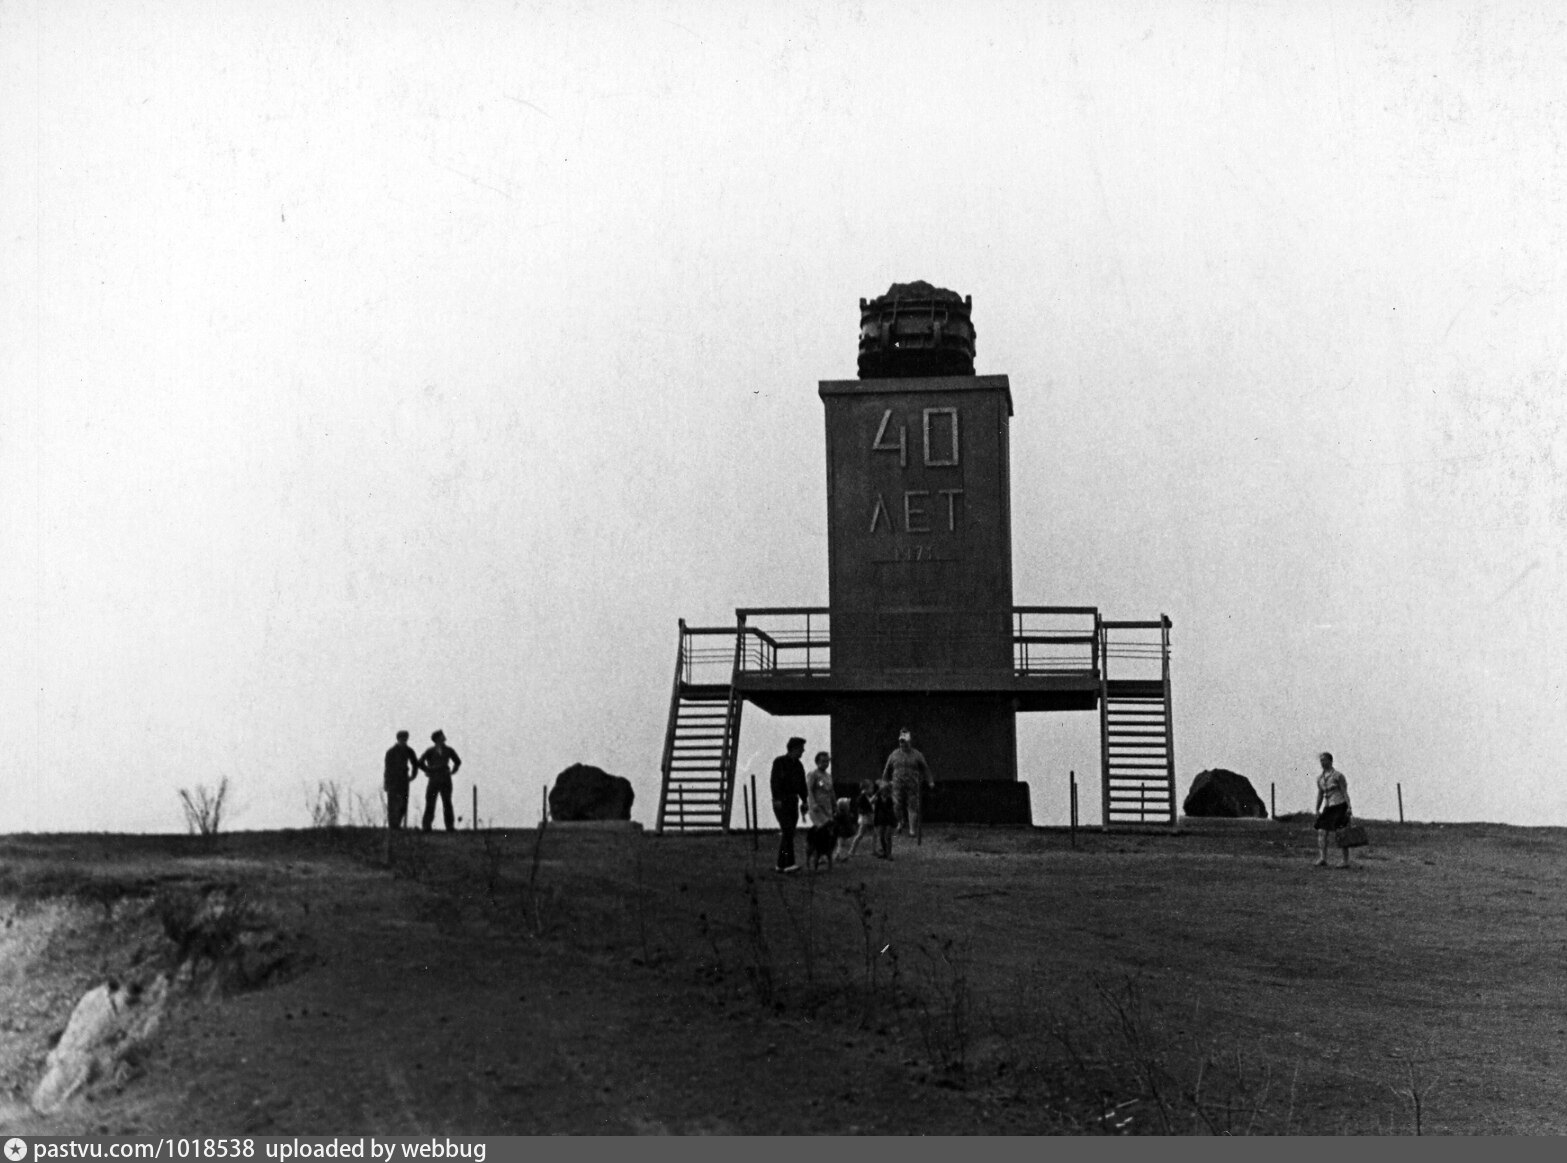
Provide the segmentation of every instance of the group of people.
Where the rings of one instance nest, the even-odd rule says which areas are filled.
[[[862,839],[873,839],[875,857],[891,860],[894,834],[906,832],[918,841],[921,835],[922,790],[936,786],[925,756],[913,747],[912,733],[905,727],[875,782],[860,781],[853,796],[838,797],[830,770],[831,756],[826,750],[816,753],[813,769],[807,774],[802,761],[807,740],[795,736],[788,740],[785,753],[773,761],[769,788],[781,835],[775,870],[784,875],[800,871],[794,844],[799,821],[807,821],[807,859],[813,869],[825,862],[830,870],[834,860],[853,857]]]
[[[800,737],[789,738],[785,753],[773,761],[770,783],[771,798],[781,834],[775,870],[786,874],[800,871],[794,843],[800,819],[807,821],[807,858],[812,866],[854,856],[862,839],[873,838],[875,856],[891,860],[893,835],[905,832],[920,840],[922,788],[935,786],[932,772],[923,754],[912,746],[912,733],[905,727],[875,783],[859,782],[852,797],[837,797],[830,768],[832,758],[826,750],[816,753],[813,770],[806,772],[802,760],[807,740]],[[1329,838],[1352,823],[1346,776],[1335,768],[1331,752],[1319,753],[1315,826],[1318,836],[1318,867],[1327,867]],[[1350,867],[1350,847],[1340,846],[1342,868]]]
[[[854,856],[862,840],[871,839],[876,858],[892,859],[893,835],[906,832],[917,841],[921,838],[922,790],[936,785],[925,756],[914,747],[910,730],[903,728],[876,781],[858,783],[853,796],[837,797],[828,751],[816,752],[813,770],[806,772],[802,760],[807,740],[798,736],[789,738],[785,753],[774,760],[770,780],[771,799],[781,831],[776,870],[786,874],[800,871],[794,846],[800,820],[807,822],[807,858],[813,867]],[[428,778],[421,828],[431,831],[438,802],[448,831],[454,831],[453,778],[463,762],[440,729],[431,734],[431,746],[420,756],[408,745],[409,731],[401,730],[385,756],[384,780],[389,828],[399,829],[405,826],[410,786],[421,772]],[[1329,836],[1352,823],[1346,776],[1335,768],[1331,752],[1319,754],[1315,828],[1318,834],[1318,867],[1327,866]],[[1343,868],[1350,867],[1349,847],[1340,847]]]
[[[437,730],[431,734],[432,745],[420,756],[408,745],[409,731],[403,730],[396,733],[396,743],[386,752],[383,784],[387,799],[388,828],[399,829],[405,825],[410,786],[422,771],[427,777],[426,796],[422,822],[423,831],[431,831],[438,800],[442,806],[446,831],[451,832],[456,828],[452,798],[453,779],[462,762],[455,750],[448,745],[443,731]]]

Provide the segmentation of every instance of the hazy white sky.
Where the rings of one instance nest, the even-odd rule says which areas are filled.
[[[858,300],[919,277],[973,296],[980,372],[1012,377],[1015,588],[1019,603],[1096,604],[1111,618],[1172,617],[1179,793],[1206,766],[1238,769],[1285,809],[1310,807],[1315,752],[1335,751],[1360,813],[1414,817],[1567,824],[1567,554],[1567,13],[1558,4],[796,3],[48,3],[0,5],[0,526],[2,830],[180,829],[176,789],[231,778],[241,827],[302,826],[318,779],[374,795],[393,731],[444,728],[481,790],[481,817],[530,823],[544,783],[578,760],[627,776],[652,819],[679,619],[726,623],[736,605],[826,603],[825,464],[818,380],[854,377]],[[1019,760],[1041,823],[1063,818],[1067,769],[1097,786],[1095,719],[1027,717]],[[759,770],[800,725],[748,711],[741,770]]]

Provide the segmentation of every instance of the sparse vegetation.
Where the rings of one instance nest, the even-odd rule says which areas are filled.
[[[483,847],[483,872],[487,898],[493,903],[496,899],[497,890],[501,882],[501,874],[505,859],[505,849],[500,837],[489,831],[481,833]]]
[[[230,782],[225,775],[215,789],[200,783],[194,790],[182,789],[178,792],[189,834],[207,837],[218,836],[225,817]]]
[[[747,972],[755,998],[763,1007],[772,1008],[777,1004],[775,973],[771,950],[766,937],[755,873],[748,870],[742,875],[747,906],[745,931],[749,957]]]
[[[528,880],[524,892],[524,907],[532,935],[537,938],[544,935],[545,927],[546,901],[553,898],[553,893],[538,882],[543,840],[547,827],[547,821],[541,818],[536,830]]]
[[[343,793],[337,782],[323,780],[318,782],[314,791],[307,799],[312,828],[336,830],[343,821],[344,807]]]
[[[920,1036],[927,1054],[949,1084],[962,1087],[967,1081],[973,1029],[973,996],[969,973],[973,942],[967,937],[955,938],[933,934],[918,947],[923,960],[924,975],[917,996]]]
[[[257,1043],[224,1035],[243,1014],[296,1038],[268,1075],[303,1110],[305,1087],[329,1098],[351,1078],[312,1049],[345,1042],[403,1072],[462,1066],[477,1082],[474,1130],[490,1130],[539,1107],[485,1081],[508,1070],[503,1048],[542,1039],[563,1047],[578,1080],[551,1098],[555,1130],[579,1126],[564,1115],[630,1093],[654,1096],[637,1113],[672,1129],[1112,1134],[1543,1133],[1564,1129],[1545,1071],[1555,1035],[1535,1021],[1561,879],[1541,855],[1567,852],[1567,835],[1413,827],[1358,876],[1315,872],[1310,828],[1206,837],[1078,836],[953,830],[899,866],[870,863],[809,878],[752,870],[749,837],[656,838],[574,829],[428,837],[416,831],[394,833],[392,876],[379,869],[384,833],[226,837],[223,860],[159,864],[148,852],[184,855],[190,846],[152,838],[110,838],[128,857],[92,868],[36,862],[37,840],[0,848],[0,888],[23,925],[73,919],[79,938],[118,951],[101,962],[71,945],[75,988],[38,1019],[12,1004],[38,1057],[97,971],[131,982],[186,966],[182,1006],[244,988],[245,1008],[179,1035],[204,1055],[203,1080],[231,1074],[225,1054],[256,1054]],[[292,933],[324,953],[289,991],[253,992],[300,965]],[[1450,898],[1455,865],[1488,904],[1482,915]],[[140,1086],[176,1076],[153,1042]],[[22,1060],[0,1048],[0,1085],[18,1087]],[[1454,1053],[1465,1053],[1465,1087],[1447,1085]],[[321,1125],[289,1113],[277,1125],[306,1132]],[[647,1126],[612,1114],[597,1126]],[[1302,939],[1332,923],[1335,941]],[[442,1006],[425,1005],[427,985],[439,989]],[[1387,1006],[1401,992],[1420,1005]]]
[[[395,876],[417,882],[425,879],[429,871],[430,855],[426,838],[418,829],[388,829],[387,842],[388,861]]]

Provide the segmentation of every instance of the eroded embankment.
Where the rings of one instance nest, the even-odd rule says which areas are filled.
[[[242,886],[226,883],[85,878],[71,884],[37,884],[0,898],[0,1067],[0,1122],[58,1112],[70,1104],[131,1085],[157,1047],[160,1030],[171,1008],[187,1001],[261,987],[292,974],[304,963],[299,940],[282,930]]]

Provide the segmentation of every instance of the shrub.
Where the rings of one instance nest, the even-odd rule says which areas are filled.
[[[180,788],[179,795],[189,834],[211,837],[219,833],[225,812],[229,783],[225,776],[214,790],[204,785],[197,785],[194,791]]]
[[[344,813],[344,801],[341,789],[336,781],[318,781],[314,794],[314,798],[308,803],[312,827],[319,829],[335,829],[340,826]]]

